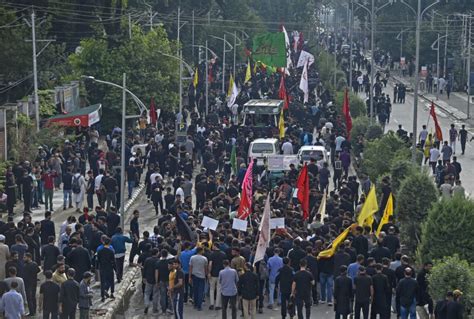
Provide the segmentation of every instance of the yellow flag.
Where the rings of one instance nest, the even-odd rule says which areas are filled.
[[[354,225],[351,225],[335,238],[328,249],[324,250],[319,253],[317,258],[319,259],[324,258],[328,258],[332,257],[335,253],[340,244],[345,240],[351,230],[352,226]]]
[[[357,216],[357,221],[358,225],[363,226],[365,221],[379,210],[378,206],[375,189],[375,186],[372,186],[366,198],[358,217]]]
[[[229,80],[229,84],[227,96],[229,97],[231,96],[233,91],[234,81],[232,74],[231,73]]]
[[[255,75],[257,72],[257,66],[258,62],[256,62],[254,63],[253,74]]]
[[[198,69],[197,67],[194,73],[194,77],[193,82],[194,88],[197,88],[198,82],[199,81],[198,76]]]
[[[285,126],[283,112],[285,111],[282,109],[280,114],[279,123],[279,135],[280,139],[283,139],[285,136]]]
[[[246,83],[250,81],[252,77],[251,75],[251,71],[250,60],[248,60],[248,62],[246,72],[245,79],[244,83]]]
[[[393,196],[391,192],[390,194],[385,207],[384,213],[380,222],[377,229],[376,234],[378,238],[383,226],[388,223],[389,219],[389,217],[393,215],[393,209],[394,211],[393,202]]]

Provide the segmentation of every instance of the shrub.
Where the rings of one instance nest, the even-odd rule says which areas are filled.
[[[401,161],[397,161],[393,163],[390,169],[391,183],[392,188],[394,192],[400,191],[399,190],[399,189],[403,180],[407,177],[415,173],[416,171],[416,167],[411,161],[407,160],[403,160]]]
[[[407,253],[414,256],[417,247],[421,239],[421,224],[425,219],[431,206],[438,198],[438,192],[431,177],[424,173],[420,172],[417,172],[407,177],[402,181],[398,195],[395,216],[400,223],[401,239],[407,250]]]
[[[366,138],[368,141],[372,141],[379,138],[383,136],[383,132],[382,127],[378,124],[369,124],[369,125],[367,128],[366,134]]]
[[[349,98],[350,110],[353,121],[354,122],[357,118],[366,116],[366,106],[364,102],[358,95],[353,93],[354,92],[349,92]],[[338,114],[341,114],[344,97],[344,91],[342,90],[336,93],[335,103]],[[340,78],[339,81],[341,80]]]
[[[435,203],[429,211],[427,219],[422,226],[421,241],[418,251],[419,258],[424,259],[439,259],[445,256],[456,254],[462,259],[472,262],[474,261],[474,251],[471,250],[474,245],[474,201],[457,196],[454,198],[440,201]]]
[[[451,256],[445,257],[441,260],[435,262],[433,267],[430,273],[427,277],[430,296],[435,301],[444,299],[446,292],[458,289],[463,292],[462,302],[465,304],[465,313],[470,313],[473,305],[474,305],[474,267],[466,261],[461,259],[457,255]]]

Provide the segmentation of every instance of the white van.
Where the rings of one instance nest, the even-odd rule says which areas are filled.
[[[329,155],[324,146],[302,146],[299,150],[297,154],[297,155],[299,161],[308,162],[313,158],[315,159],[319,167],[322,167],[324,162],[328,162],[328,159]]]
[[[278,155],[280,152],[278,139],[272,138],[260,138],[251,142],[248,153],[249,161],[257,158],[257,165],[264,165],[265,160],[267,156],[272,155]]]

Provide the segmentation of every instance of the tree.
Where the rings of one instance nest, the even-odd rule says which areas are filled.
[[[445,299],[446,292],[458,289],[463,292],[463,296],[462,301],[465,306],[465,313],[470,313],[474,304],[474,266],[465,260],[461,259],[456,255],[452,256],[448,256],[436,261],[430,273],[427,278],[428,282],[429,292],[434,301]]]
[[[349,101],[351,116],[353,119],[366,115],[366,106],[363,100],[356,94],[352,92],[351,92],[347,95],[349,95]],[[344,91],[340,91],[336,93],[335,106],[336,104],[336,110],[340,115],[342,111],[342,107],[344,99]]]
[[[418,252],[421,259],[439,259],[445,256],[450,256],[456,253],[462,259],[472,262],[474,261],[474,252],[471,247],[474,247],[474,202],[457,195],[455,198],[440,201],[435,203],[429,211],[428,216],[422,227],[421,242]]]
[[[124,38],[119,46],[110,48],[107,41],[102,38],[91,38],[81,41],[81,50],[68,58],[77,80],[82,75],[90,75],[99,79],[122,84],[122,73],[127,73],[127,88],[141,99],[145,103],[154,97],[158,108],[170,110],[177,107],[178,95],[178,83],[177,79],[178,71],[178,61],[163,54],[175,55],[172,51],[172,44],[168,39],[163,27],[157,27],[146,33],[138,27],[134,27],[132,39]],[[122,91],[109,86],[96,83],[86,82],[86,89],[90,103],[103,103],[103,112],[108,115],[104,118],[105,126],[119,122]],[[130,100],[130,106],[135,104]]]
[[[415,166],[412,162],[408,160],[402,161],[397,161],[393,163],[390,169],[391,183],[392,189],[394,193],[398,193],[400,189],[401,184],[405,178],[414,174],[419,167]]]
[[[407,249],[408,253],[414,255],[417,247],[421,239],[421,224],[426,218],[431,205],[438,199],[438,192],[430,176],[421,172],[417,172],[405,178],[401,184],[400,189],[398,193],[398,197],[395,217],[400,223],[401,238]]]
[[[388,134],[384,135],[380,138],[368,142],[364,151],[364,158],[362,162],[362,171],[368,174],[371,180],[375,181],[377,177],[390,171],[392,163],[396,160],[409,158],[409,150],[403,141],[398,138],[395,134],[389,132]]]

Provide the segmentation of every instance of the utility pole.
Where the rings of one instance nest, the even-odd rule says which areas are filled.
[[[236,50],[237,45],[236,40],[237,40],[236,31],[234,31],[234,44],[233,61],[233,76],[235,81],[236,67],[236,52],[237,48]]]
[[[336,29],[337,21],[336,8],[334,11],[334,89],[336,92],[337,88],[337,34]]]
[[[444,70],[443,70],[444,75],[443,75],[446,80],[447,76],[447,55],[448,37],[448,33],[449,21],[447,16],[446,19],[446,28],[445,39],[444,56]]]
[[[470,116],[470,98],[471,78],[471,28],[472,30],[471,23],[471,15],[470,13],[468,17],[467,17],[469,25],[468,38],[468,48],[467,69],[467,93],[468,97],[467,102],[467,117],[469,120]]]
[[[125,216],[125,158],[126,154],[125,153],[126,128],[126,73],[123,73],[123,79],[122,102],[122,121],[121,144],[121,166],[120,179],[121,177],[120,184],[120,205],[121,225],[122,229],[124,228]]]
[[[225,94],[225,66],[226,48],[226,34],[224,34],[223,49],[223,62],[222,79],[222,93]]]
[[[437,37],[437,79],[436,100],[438,100],[439,92],[439,80],[440,74],[439,70],[440,66],[440,36],[438,32]]]
[[[349,90],[352,91],[353,85],[352,87],[353,75],[353,56],[352,58],[353,52],[353,29],[352,31],[353,25],[353,0],[351,0],[351,5],[349,13],[349,43],[350,47],[349,68]]]
[[[38,87],[37,61],[36,44],[36,35],[35,18],[35,14],[34,9],[31,15],[32,38],[32,44],[33,48],[32,52],[33,58],[33,67],[34,89],[34,93],[35,113],[36,127],[36,131],[39,132],[40,128],[39,104]],[[29,114],[26,115],[29,117]],[[6,131],[6,126],[5,129]]]
[[[133,38],[132,37],[132,26],[131,19],[131,15],[129,12],[128,17],[128,25],[129,39]]]
[[[194,52],[195,44],[195,18],[194,14],[195,14],[194,10],[192,10],[192,59],[191,63],[194,63],[195,55],[195,50]]]
[[[416,28],[416,41],[415,64],[415,79],[414,96],[413,119],[413,126],[412,149],[412,159],[413,163],[416,163],[417,143],[417,125],[418,101],[419,79],[419,52],[420,42],[421,14],[422,16],[421,9],[421,0],[418,0],[417,3]]]
[[[205,98],[206,108],[206,112],[205,114],[207,119],[209,108],[209,101],[208,97],[209,93],[209,82],[208,84],[209,79],[209,75],[208,54],[208,42],[206,39],[206,46],[205,61],[206,73],[205,71],[206,79],[206,94]]]
[[[374,58],[374,42],[375,24],[376,20],[375,15],[375,4],[374,0],[372,0],[371,3],[371,59],[370,63],[371,67],[371,72],[369,96],[370,102],[370,123],[373,123],[374,119],[374,98],[373,94],[374,84],[374,77],[375,73],[374,71],[375,67]]]

